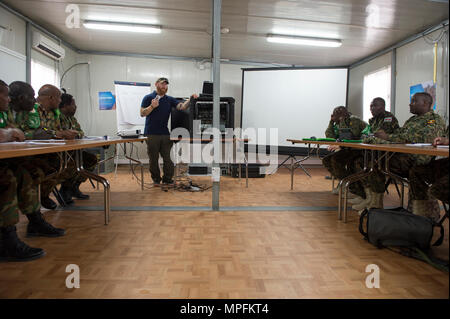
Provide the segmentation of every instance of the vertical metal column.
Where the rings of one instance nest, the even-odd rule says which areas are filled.
[[[220,32],[221,24],[221,0],[212,0],[213,9],[212,20],[213,31],[212,34],[212,61],[213,83],[213,128],[216,130],[220,130],[220,46],[221,36]],[[221,146],[221,136],[215,136],[213,141],[214,151],[214,158],[212,166],[212,176],[213,180],[212,195],[212,209],[216,211],[219,210],[220,175],[220,161],[219,154],[221,153],[219,149]]]
[[[397,53],[397,49],[394,48],[392,51],[391,60],[391,88],[390,107],[390,112],[394,114],[395,114],[396,93],[396,65]]]
[[[27,21],[26,24],[26,82],[31,85],[31,58],[32,38],[32,28],[31,23]]]

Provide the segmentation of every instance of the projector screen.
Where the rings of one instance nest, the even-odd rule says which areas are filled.
[[[325,137],[325,131],[329,123],[332,110],[337,106],[346,105],[348,68],[298,69],[277,69],[243,69],[243,77],[241,123],[242,129],[255,128],[265,128],[267,132],[272,128],[278,128],[278,146],[281,151],[285,147],[292,147],[292,144],[285,139],[300,139],[314,136],[318,138]],[[265,145],[274,145],[274,143],[269,141],[269,133],[267,134]],[[248,144],[265,144],[253,140]],[[297,147],[305,147],[305,144],[296,144]]]

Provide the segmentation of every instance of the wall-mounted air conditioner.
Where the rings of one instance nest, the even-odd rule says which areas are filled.
[[[56,60],[62,60],[65,56],[65,52],[64,48],[50,40],[50,39],[37,32],[33,32],[33,43],[32,47],[38,51]]]

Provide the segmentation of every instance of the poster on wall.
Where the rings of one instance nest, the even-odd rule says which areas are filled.
[[[102,110],[115,110],[116,108],[116,100],[114,94],[111,94],[113,93],[109,91],[107,92],[100,92],[98,93],[99,97],[99,109]]]
[[[437,84],[432,81],[427,81],[410,87],[410,102],[412,98],[412,97],[415,93],[424,92],[428,93],[432,96],[433,100],[433,110],[436,110],[436,85]]]

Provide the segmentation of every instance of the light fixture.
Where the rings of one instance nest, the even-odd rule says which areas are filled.
[[[91,29],[103,30],[114,31],[137,32],[142,33],[161,33],[161,27],[156,25],[142,24],[125,23],[119,22],[97,21],[91,20],[85,20],[83,23],[84,27]]]
[[[266,36],[268,42],[277,43],[289,44],[304,45],[316,46],[329,47],[340,47],[342,44],[341,40],[337,39],[320,38],[314,37],[294,36],[284,35],[270,34]]]

